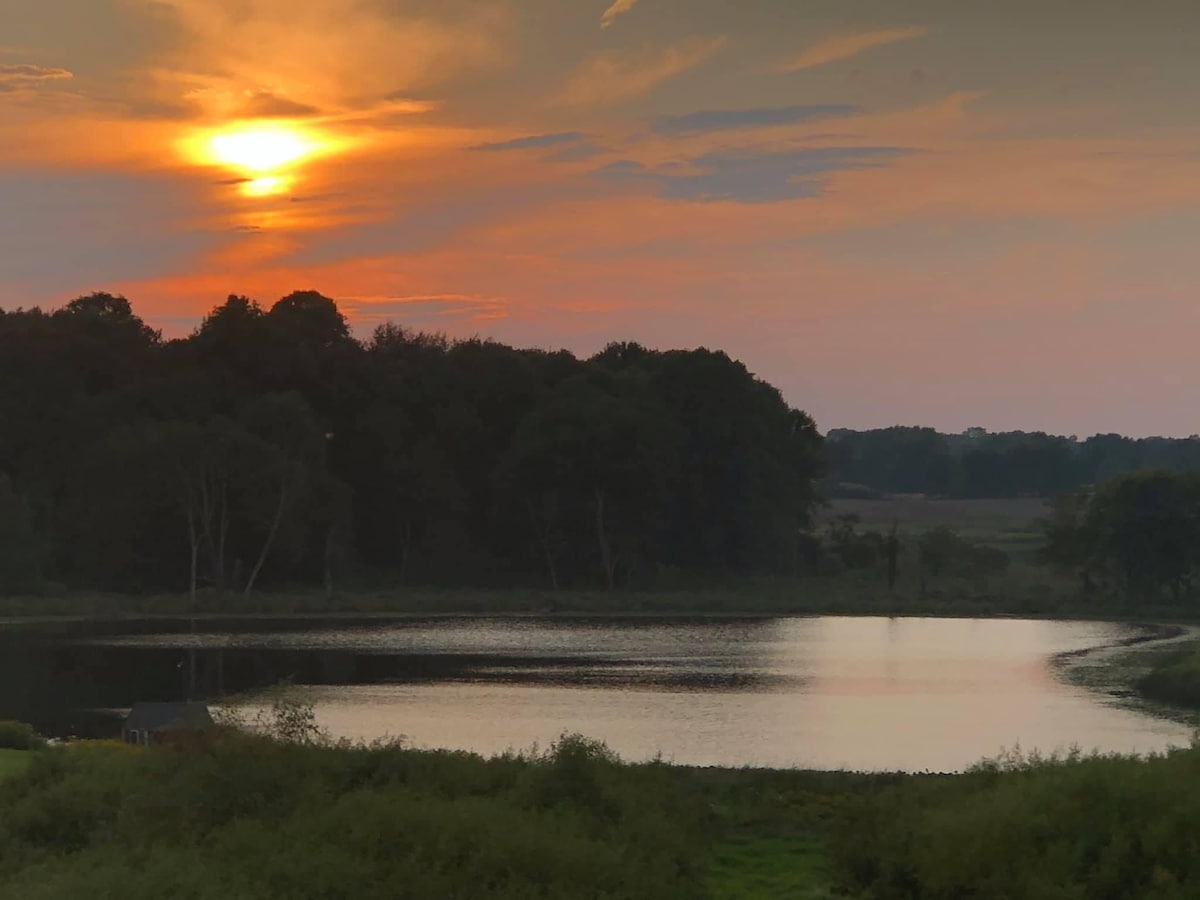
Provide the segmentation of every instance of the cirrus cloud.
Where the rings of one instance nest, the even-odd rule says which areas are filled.
[[[45,84],[73,79],[74,75],[66,69],[28,64],[0,64],[0,92],[37,87]]]
[[[851,58],[869,50],[894,43],[926,36],[931,29],[923,26],[909,26],[833,36],[813,44],[795,57],[782,63],[777,67],[779,71],[789,73],[817,67]]]
[[[648,182],[655,185],[658,194],[664,198],[696,202],[731,202],[745,204],[759,204],[818,197],[823,194],[831,177],[838,172],[884,167],[890,162],[914,152],[910,148],[891,146],[840,146],[773,150],[754,148],[715,151],[682,160],[673,160],[650,168],[635,160],[620,160],[597,170],[594,174],[605,179]]]
[[[821,104],[816,105],[725,110],[704,110],[682,115],[662,116],[653,121],[652,130],[659,134],[685,134],[723,130],[798,124],[822,119],[849,116],[862,111],[860,107],[844,104]]]
[[[553,105],[580,106],[612,104],[627,100],[645,93],[660,84],[704,63],[721,50],[727,41],[724,37],[691,39],[673,45],[658,53],[606,53],[595,56],[581,65],[570,78],[565,88],[553,101]]]
[[[616,18],[632,10],[636,5],[639,0],[614,0],[611,6],[607,8],[602,17],[601,24],[601,28],[607,28],[612,25]]]

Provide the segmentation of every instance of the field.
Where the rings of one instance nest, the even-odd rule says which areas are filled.
[[[834,499],[822,514],[823,521],[841,515],[859,516],[861,529],[888,532],[896,522],[899,534],[911,536],[936,528],[945,527],[972,541],[1001,549],[1017,560],[1030,561],[1041,540],[1035,521],[1046,514],[1045,500],[1038,498],[990,499],[934,499],[919,495],[899,495],[891,498],[875,499]]]

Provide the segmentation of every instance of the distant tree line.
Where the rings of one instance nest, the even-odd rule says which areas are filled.
[[[246,297],[230,296],[185,339],[168,340],[142,322],[123,297],[94,293],[56,310],[0,311],[0,592],[31,591],[48,582],[119,591],[192,590],[247,593],[262,585],[326,584],[355,572],[396,581],[466,585],[651,586],[675,572],[766,573],[795,570],[800,532],[809,524],[824,466],[823,442],[812,420],[726,354],[708,350],[656,352],[634,344],[612,344],[591,359],[480,340],[456,341],[386,323],[365,341],[355,339],[332,299],[300,291],[265,309]]]
[[[1086,439],[1025,432],[991,433],[977,427],[960,434],[944,434],[928,427],[896,427],[867,431],[833,430],[826,436],[830,493],[846,496],[865,493],[909,493],[968,498],[1049,497],[1106,481],[1121,474],[1150,470],[1173,472],[1200,469],[1200,437],[1135,439],[1115,434],[1096,435]]]

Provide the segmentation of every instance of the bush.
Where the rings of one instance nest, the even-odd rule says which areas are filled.
[[[976,544],[963,538],[948,528],[941,527],[925,532],[918,540],[919,557],[922,568],[932,576],[946,575],[974,579],[984,579],[1002,574],[1009,566],[1010,560],[1007,554],[997,548]]]
[[[958,776],[919,776],[864,798],[842,824],[833,850],[849,886],[880,900],[1007,900],[1023,898],[1183,900],[1200,896],[1200,854],[1196,854],[1196,835],[1200,833],[1200,750],[1191,748],[1144,760],[1135,757],[1074,755],[1059,760],[1012,756]]]
[[[210,745],[183,751],[167,746],[137,748],[116,744],[80,744],[38,755],[29,771],[0,784],[0,882],[4,896],[39,898],[87,896],[222,898],[365,898],[487,897],[496,900],[547,898],[602,900],[682,900],[702,896],[704,839],[695,805],[680,797],[676,779],[663,777],[666,767],[621,765],[599,745],[581,738],[563,738],[548,754],[485,759],[465,753],[414,751],[395,747],[330,747],[225,731]]]
[[[46,743],[44,739],[36,733],[30,725],[14,721],[0,721],[0,749],[25,750],[34,750],[43,748]]]

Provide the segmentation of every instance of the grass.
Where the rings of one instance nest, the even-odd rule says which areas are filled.
[[[244,735],[219,734],[170,746],[143,748],[101,743],[52,748],[34,755],[26,771],[0,783],[0,882],[3,895],[41,900],[86,896],[255,900],[323,898],[553,898],[557,900],[811,900],[854,897],[881,900],[1019,900],[1023,898],[1184,900],[1200,894],[1200,748],[1153,757],[1075,756],[1057,760],[1009,756],[960,775],[861,775],[833,772],[710,769],[620,763],[599,743],[569,736],[546,754],[492,758],[390,747],[297,746]]]
[[[1042,540],[1035,521],[1046,514],[1045,500],[1038,498],[988,499],[938,499],[915,495],[899,495],[894,497],[875,499],[834,499],[822,514],[823,519],[849,514],[859,516],[862,530],[874,530],[887,533],[895,522],[901,534],[914,535],[940,527],[949,528],[968,540],[1003,550],[1019,561],[1031,561]]]
[[[32,757],[30,752],[6,749],[0,749],[0,782],[24,772],[29,767]]]
[[[1150,700],[1189,710],[1200,710],[1200,644],[1193,644],[1159,656],[1149,670],[1135,681],[1135,687],[1142,696]]]
[[[817,838],[794,836],[749,838],[734,840],[717,845],[712,851],[707,887],[712,900],[821,900],[833,896],[832,873],[823,845]]]

